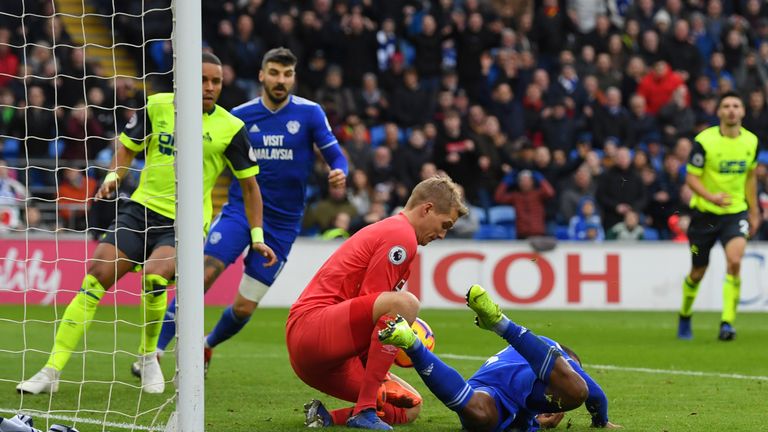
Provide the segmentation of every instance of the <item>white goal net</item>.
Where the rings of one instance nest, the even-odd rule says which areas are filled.
[[[142,391],[141,380],[131,375],[131,365],[139,359],[138,350],[147,321],[141,302],[143,268],[129,273],[110,288],[103,284],[107,290],[92,317],[73,311],[74,321],[63,318],[71,300],[92,292],[81,290],[99,239],[110,235],[109,228],[138,181],[145,155],[137,153],[115,196],[97,201],[94,196],[110,168],[118,136],[134,114],[143,110],[148,94],[173,90],[172,28],[173,16],[171,0],[0,0],[0,336],[0,417],[8,418],[20,412],[34,417],[35,427],[46,431],[53,422],[77,427],[80,431],[133,430],[163,430],[175,409],[176,395],[173,380],[177,369],[172,351],[161,362],[166,384],[164,393],[152,394]],[[16,386],[49,365],[56,334],[62,327],[79,325],[87,329],[72,350],[68,362],[56,361],[61,370],[57,389],[49,388],[39,394],[17,393]],[[101,260],[101,267],[118,271],[121,263]],[[133,233],[148,239],[152,230],[132,228]],[[146,253],[136,264],[146,264]],[[88,325],[75,322],[83,316]]]

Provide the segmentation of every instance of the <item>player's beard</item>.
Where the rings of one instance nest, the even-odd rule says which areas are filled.
[[[288,97],[290,93],[286,87],[279,85],[272,88],[266,88],[266,95],[274,105],[279,105],[283,103]],[[284,96],[280,97],[274,95],[274,90],[281,90],[284,92]]]

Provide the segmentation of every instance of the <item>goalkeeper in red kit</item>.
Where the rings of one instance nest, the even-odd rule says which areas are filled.
[[[390,424],[406,423],[414,420],[419,412],[421,399],[414,388],[388,372],[399,349],[390,345],[382,345],[378,338],[378,331],[386,328],[386,324],[400,313],[410,324],[417,316],[420,301],[412,294],[401,290],[410,273],[410,265],[416,254],[418,245],[424,246],[436,239],[442,239],[458,218],[468,213],[457,185],[449,177],[437,176],[425,180],[415,186],[402,212],[363,229],[344,242],[316,273],[290,311],[286,328],[287,345],[291,364],[298,377],[307,384],[331,396],[354,403],[354,407],[328,411],[317,399],[305,406],[307,426],[318,427],[337,425],[367,429],[392,430]]]

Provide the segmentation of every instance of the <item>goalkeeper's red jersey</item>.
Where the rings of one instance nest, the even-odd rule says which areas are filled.
[[[320,268],[291,308],[289,315],[293,317],[310,310],[340,303],[350,299],[374,293],[401,290],[410,273],[410,265],[417,252],[417,241],[414,229],[404,214],[400,213],[364,228],[345,241]]]

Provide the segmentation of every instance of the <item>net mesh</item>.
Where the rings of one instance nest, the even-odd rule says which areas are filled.
[[[32,415],[41,430],[56,422],[77,427],[80,431],[127,430],[162,430],[173,409],[173,359],[163,360],[167,385],[164,394],[142,393],[140,380],[130,375],[131,364],[138,359],[137,348],[145,321],[140,308],[142,270],[127,275],[106,292],[87,331],[62,371],[58,392],[12,396],[17,383],[34,375],[46,363],[66,307],[80,289],[85,274],[96,265],[116,271],[120,264],[114,260],[92,260],[98,239],[109,232],[111,224],[137,184],[145,156],[139,151],[115,196],[97,201],[94,196],[110,166],[119,135],[132,116],[146,105],[146,95],[169,89],[172,83],[171,36],[172,16],[170,0],[127,2],[104,0],[3,0],[0,11],[0,210],[0,333],[4,336],[0,345],[0,415],[7,418],[20,411]],[[149,232],[146,225],[132,228],[147,240]],[[146,264],[146,253],[136,264]]]

